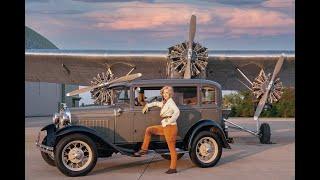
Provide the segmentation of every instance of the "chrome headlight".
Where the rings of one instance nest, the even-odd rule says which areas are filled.
[[[58,124],[60,120],[60,114],[59,113],[55,113],[53,116],[52,121],[53,119],[53,124]]]
[[[62,124],[63,126],[66,125],[71,124],[71,118],[69,114],[70,113],[64,113],[62,116],[61,126]]]

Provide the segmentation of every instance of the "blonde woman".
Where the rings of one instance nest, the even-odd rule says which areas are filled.
[[[161,108],[160,115],[163,119],[160,125],[151,126],[146,129],[145,134],[144,140],[140,150],[133,155],[136,156],[140,156],[145,154],[148,152],[148,148],[152,134],[157,135],[164,135],[170,152],[171,158],[170,169],[165,173],[169,174],[176,173],[176,169],[177,155],[175,147],[176,139],[178,130],[176,121],[179,117],[180,111],[176,105],[172,98],[173,96],[173,88],[170,86],[165,86],[159,91],[163,98],[163,101],[159,102],[154,102],[146,104],[141,112],[146,113],[149,108],[156,106]]]

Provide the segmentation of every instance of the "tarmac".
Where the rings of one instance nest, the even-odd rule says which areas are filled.
[[[35,145],[37,134],[43,126],[51,122],[51,117],[36,117],[34,118],[25,118],[25,179],[29,180],[78,179],[95,180],[106,179],[129,180],[146,180],[181,179],[186,180],[190,179],[231,180],[248,180],[252,179],[267,180],[271,179],[276,180],[291,180],[295,179],[295,118],[261,118],[260,121],[269,123],[271,128],[271,140],[274,144],[260,144],[259,139],[248,133],[230,129],[229,136],[234,138],[234,143],[230,144],[232,149],[224,149],[220,160],[214,167],[208,168],[200,168],[194,165],[186,153],[177,163],[177,174],[167,174],[163,173],[168,169],[170,161],[163,159],[159,154],[151,154],[141,157],[131,157],[119,154],[113,154],[113,156],[108,158],[99,158],[95,167],[88,175],[74,178],[65,176],[55,167],[48,165],[42,158],[39,151]],[[256,127],[255,121],[251,118],[229,118],[229,120],[254,131]]]

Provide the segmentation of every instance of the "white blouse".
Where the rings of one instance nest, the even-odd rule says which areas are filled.
[[[161,122],[162,126],[164,127],[167,125],[175,125],[177,124],[176,121],[178,118],[180,114],[180,111],[175,103],[172,98],[169,98],[163,107],[163,102],[155,102],[149,103],[147,104],[148,108],[156,106],[161,108],[160,115],[162,117],[172,116],[170,117],[172,118],[164,118]]]

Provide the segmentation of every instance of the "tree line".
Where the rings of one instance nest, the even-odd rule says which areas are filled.
[[[233,93],[226,95],[224,95],[223,100],[223,108],[230,108],[231,110],[229,117],[251,117],[253,116],[258,102],[253,96],[252,92],[248,90],[249,91],[241,91],[238,93]],[[284,90],[281,98],[278,102],[274,103],[270,106],[266,105],[260,116],[261,117],[295,117],[295,93],[294,88],[284,88]]]

